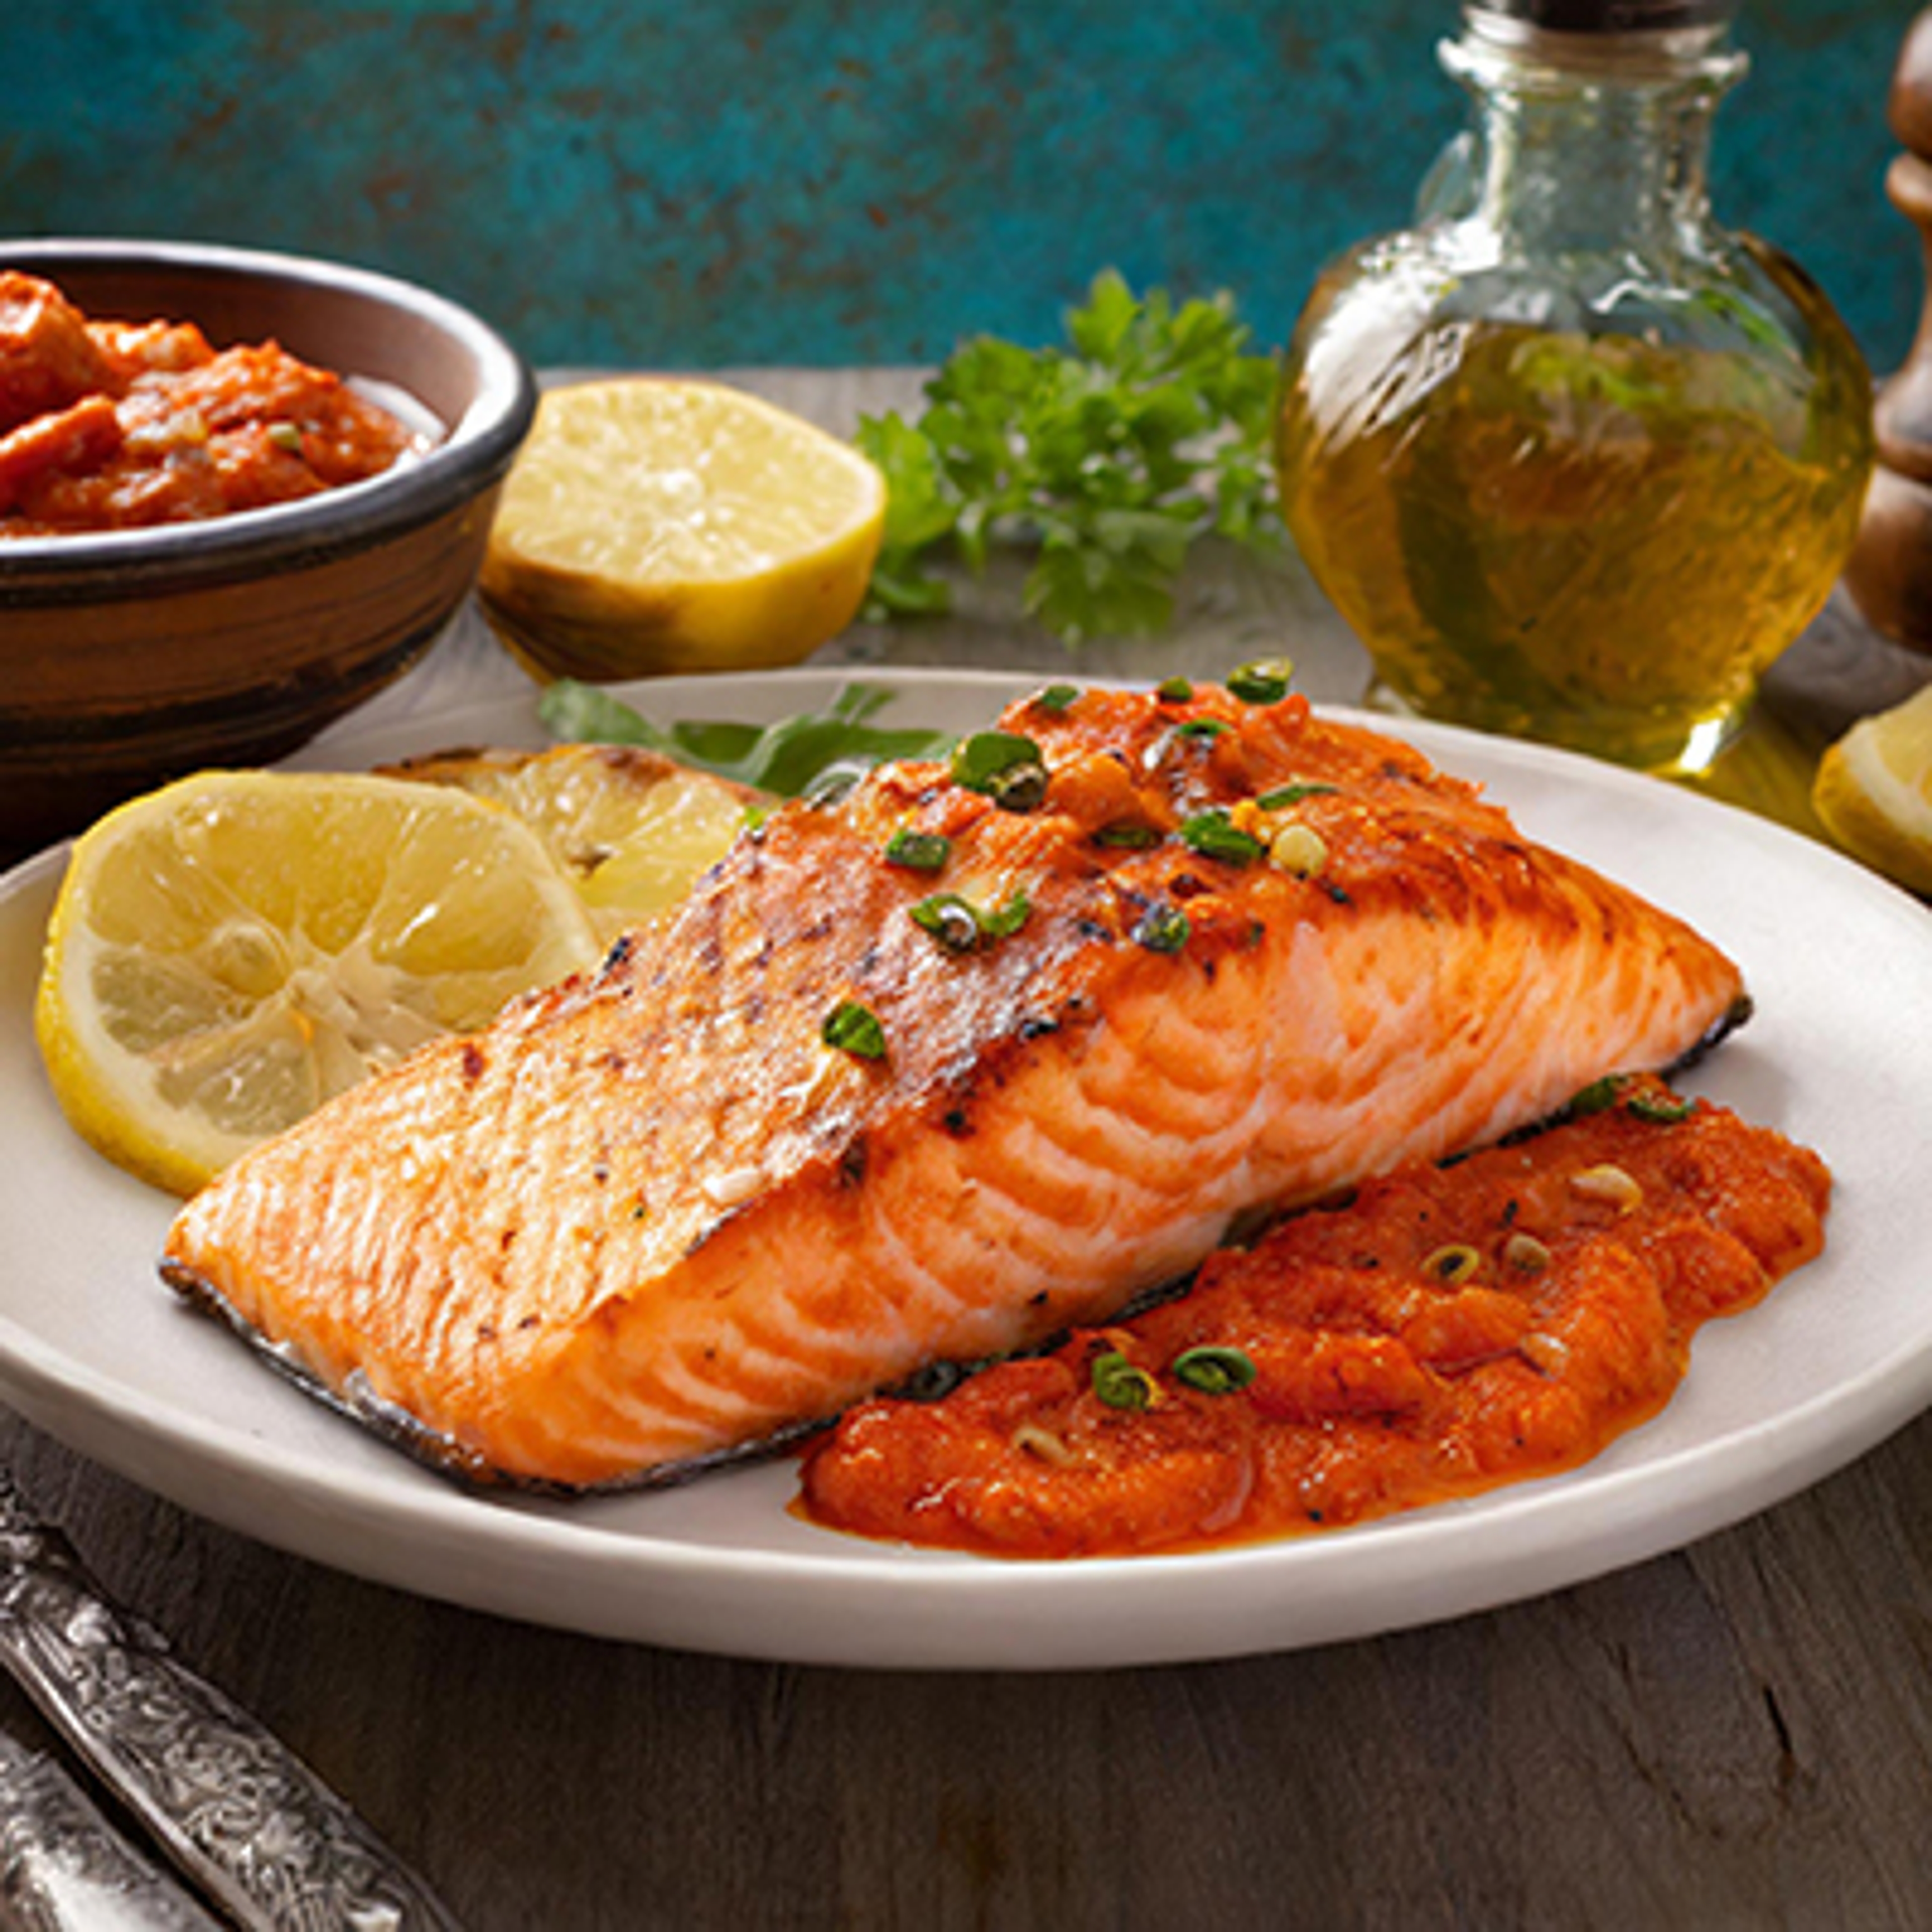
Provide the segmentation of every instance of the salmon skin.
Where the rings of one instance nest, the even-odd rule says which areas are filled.
[[[658,1483],[796,1436],[934,1363],[986,1359],[1034,1347],[1192,1270],[1243,1216],[1305,1204],[1400,1162],[1442,1158],[1544,1119],[1600,1075],[1682,1064],[1748,1011],[1738,969],[1687,926],[1578,863],[1529,842],[1474,790],[1378,733],[1315,717],[1300,697],[1249,704],[1218,686],[1153,694],[1049,687],[942,761],[881,766],[839,802],[791,805],[746,834],[666,921],[620,940],[599,968],[520,1003],[481,1035],[436,1042],[243,1157],[183,1208],[165,1240],[164,1278],[263,1346],[277,1364],[440,1468],[474,1483],[572,1490]]]

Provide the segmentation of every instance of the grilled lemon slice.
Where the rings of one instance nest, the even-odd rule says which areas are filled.
[[[651,922],[681,898],[698,874],[723,855],[753,808],[771,802],[754,789],[686,767],[664,755],[640,747],[570,742],[538,754],[493,749],[449,751],[382,768],[394,777],[458,787],[503,806],[535,829],[582,896],[602,940],[608,941],[623,929]]]

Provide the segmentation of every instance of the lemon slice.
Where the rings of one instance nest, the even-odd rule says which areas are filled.
[[[594,964],[599,946],[585,910],[532,830],[506,812],[460,792],[368,776],[224,772],[190,778],[128,803],[95,824],[76,844],[52,914],[36,1004],[36,1034],[56,1096],[75,1129],[106,1157],[154,1185],[186,1194],[256,1142],[294,1123],[328,1097],[438,1035],[482,1026],[512,997]]]
[[[398,778],[458,786],[505,806],[536,830],[584,901],[601,940],[607,943],[622,930],[652,922],[684,895],[698,875],[722,856],[746,820],[747,810],[770,800],[752,788],[689,769],[660,754],[640,747],[570,743],[538,754],[490,750],[446,752],[384,768]]]
[[[1932,895],[1932,684],[1901,704],[1859,722],[1824,754],[1815,783],[1812,800],[1819,816],[1834,840],[1850,854],[1916,892]]]
[[[796,662],[845,627],[862,603],[882,535],[887,492],[881,472],[856,448],[806,421],[750,394],[712,382],[644,377],[595,381],[548,392],[502,490],[481,575],[483,608],[513,652],[538,674],[602,680],[638,675],[742,669]]]

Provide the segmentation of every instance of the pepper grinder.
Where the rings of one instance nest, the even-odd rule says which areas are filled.
[[[1932,654],[1932,8],[1918,15],[1904,40],[1888,98],[1888,124],[1907,152],[1896,157],[1887,175],[1887,193],[1894,206],[1918,229],[1926,261],[1928,292],[1916,340],[1904,365],[1880,388],[1874,406],[1876,458],[1856,544],[1844,572],[1844,586],[1868,622],[1887,638],[1916,652]]]

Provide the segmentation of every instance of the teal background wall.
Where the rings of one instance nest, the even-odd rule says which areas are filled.
[[[317,253],[388,268],[455,294],[494,320],[538,363],[720,364],[931,361],[972,329],[1042,340],[1102,266],[1189,294],[1228,287],[1264,340],[1284,337],[1322,261],[1348,241],[1402,224],[1418,179],[1462,113],[1432,50],[1457,17],[1451,0],[8,0],[0,15],[0,230],[212,238]],[[1920,299],[1916,243],[1883,197],[1885,89],[1913,7],[1906,0],[1755,0],[1737,28],[1754,68],[1720,118],[1714,189],[1720,214],[1790,248],[1828,288],[1881,370],[1903,356]]]

